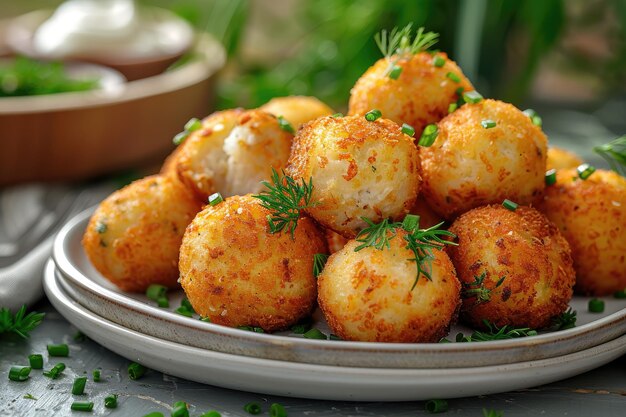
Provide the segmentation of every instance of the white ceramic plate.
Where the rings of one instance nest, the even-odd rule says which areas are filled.
[[[69,297],[59,284],[53,263],[49,262],[45,270],[44,288],[49,299],[57,310],[74,325],[92,339],[118,354],[156,370],[172,375],[203,383],[230,388],[267,394],[330,400],[385,401],[423,400],[431,398],[453,398],[489,394],[531,387],[571,377],[607,363],[626,353],[626,335],[595,347],[555,358],[504,365],[468,368],[432,369],[408,369],[366,368],[316,365],[256,358],[211,351],[161,339],[120,326],[91,312]]]
[[[53,257],[62,276],[61,283],[74,299],[96,314],[122,326],[161,339],[178,342],[190,346],[227,353],[262,358],[314,364],[378,368],[451,368],[494,365],[538,360],[560,356],[591,348],[626,334],[626,301],[605,297],[606,308],[603,314],[587,313],[587,298],[575,297],[571,304],[578,313],[578,326],[572,329],[523,338],[479,343],[419,344],[377,343],[313,340],[286,333],[268,335],[230,328],[185,317],[166,309],[159,308],[143,295],[124,293],[111,284],[95,270],[86,257],[80,242],[92,210],[87,210],[70,221],[59,233],[54,244]],[[318,311],[315,316],[315,326],[328,334],[328,328]],[[170,297],[172,310],[179,306],[183,295],[181,290]],[[459,330],[469,334],[469,329],[458,326],[451,329],[452,339]]]

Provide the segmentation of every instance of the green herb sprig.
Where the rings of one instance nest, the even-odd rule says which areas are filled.
[[[313,274],[316,279],[322,272],[329,257],[329,255],[321,253],[317,253],[314,255],[313,262]]]
[[[577,312],[571,308],[568,308],[568,310],[552,318],[552,328],[555,330],[562,330],[569,329],[575,327],[577,318]]]
[[[29,312],[31,313],[26,314],[26,307],[24,304],[15,315],[12,315],[9,309],[5,308],[0,309],[0,334],[7,333],[14,333],[25,339],[29,338],[29,333],[37,327],[42,321],[46,313]]]
[[[425,32],[423,27],[418,28],[413,38],[412,32],[412,23],[410,23],[402,29],[395,27],[389,32],[385,29],[375,35],[374,39],[381,52],[389,62],[385,75],[395,80],[398,79],[402,72],[402,67],[397,65],[398,60],[427,50],[438,42],[439,33]]]
[[[261,201],[260,205],[269,210],[270,214],[267,216],[271,234],[280,232],[286,228],[290,231],[292,239],[295,239],[295,232],[302,210],[316,206],[318,203],[312,201],[312,197],[313,187],[312,178],[307,182],[303,179],[299,182],[283,172],[281,177],[273,168],[272,171],[271,182],[263,181],[262,184],[268,189],[253,197]]]
[[[474,281],[469,283],[463,283],[462,286],[461,298],[471,298],[475,297],[475,301],[474,305],[477,305],[489,302],[491,297],[491,293],[493,290],[486,287],[484,281],[486,277],[486,272],[484,272],[478,276],[474,276]],[[503,283],[506,278],[507,277],[503,276],[496,283],[494,289],[500,287]]]
[[[498,340],[504,340],[523,337],[533,336],[537,335],[536,330],[524,327],[517,328],[509,325],[506,325],[499,327],[485,319],[484,318],[483,323],[487,328],[487,331],[475,331],[469,336],[465,336],[461,333],[457,334],[456,339],[457,342],[478,342]]]
[[[612,170],[626,177],[626,134],[606,144],[594,147],[593,150],[608,162]]]

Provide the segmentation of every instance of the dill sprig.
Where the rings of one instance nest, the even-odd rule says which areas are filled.
[[[484,272],[478,276],[474,276],[474,281],[469,283],[463,283],[463,288],[461,294],[461,298],[471,298],[476,297],[475,305],[485,303],[490,301],[491,293],[493,290],[486,287],[484,281],[486,277],[486,271],[482,271]],[[496,283],[494,289],[502,285],[506,277],[502,276]]]
[[[313,262],[313,274],[316,279],[322,272],[329,257],[329,255],[321,253],[317,253],[314,255]]]
[[[309,179],[308,183],[303,179],[299,182],[287,175],[283,171],[281,177],[272,167],[271,183],[263,180],[262,184],[268,189],[253,197],[260,200],[263,207],[269,210],[271,214],[267,216],[271,234],[277,233],[286,228],[290,231],[292,239],[295,239],[295,229],[302,210],[316,206],[318,202],[311,202],[313,187],[312,178]]]
[[[455,242],[444,240],[439,236],[445,236],[454,238],[457,236],[446,230],[438,229],[442,226],[443,222],[426,229],[419,229],[419,216],[413,215],[407,215],[403,222],[391,222],[387,218],[377,224],[362,216],[362,220],[366,222],[368,226],[359,232],[356,238],[357,242],[363,243],[355,248],[355,252],[359,251],[367,247],[373,247],[379,250],[390,249],[389,241],[396,237],[398,228],[404,229],[407,233],[403,238],[407,243],[406,248],[411,250],[414,254],[414,258],[408,260],[416,262],[417,269],[416,278],[411,288],[414,289],[421,275],[424,275],[427,279],[432,280],[431,273],[431,263],[434,258],[432,251],[434,249],[441,250],[446,244],[457,245]]]
[[[13,332],[25,339],[29,337],[29,333],[33,330],[40,324],[46,313],[42,313],[32,312],[26,315],[26,307],[24,304],[15,315],[12,315],[9,309],[5,308],[0,309],[0,334]]]
[[[552,328],[555,330],[563,330],[573,328],[576,326],[577,316],[577,312],[570,307],[568,310],[552,318]]]
[[[425,51],[437,43],[439,34],[432,32],[425,32],[423,27],[418,28],[412,40],[412,22],[401,29],[395,27],[389,32],[385,29],[375,35],[374,39],[381,52],[385,57],[390,58],[395,54],[405,56],[414,55],[420,52]]]
[[[608,162],[612,170],[617,172],[626,177],[626,134],[606,144],[594,147],[593,150]]]
[[[461,333],[457,334],[456,339],[457,342],[478,342],[498,340],[503,340],[537,335],[536,330],[525,327],[516,328],[510,325],[506,325],[499,327],[485,319],[484,318],[483,323],[487,328],[487,331],[475,331],[469,336],[465,336]]]

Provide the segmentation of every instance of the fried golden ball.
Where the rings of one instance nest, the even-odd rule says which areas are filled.
[[[514,212],[494,205],[474,209],[460,216],[452,225],[449,230],[458,236],[458,246],[450,246],[446,248],[456,269],[458,277],[464,287],[462,317],[474,326],[483,328],[484,319],[498,326],[509,325],[520,327],[543,328],[550,324],[551,318],[565,311],[572,296],[575,277],[569,245],[555,225],[534,208],[519,206]],[[482,297],[474,290],[484,290]],[[484,281],[479,285],[475,283],[482,277]]]
[[[445,53],[434,53],[422,52],[409,57],[399,58],[394,64],[403,69],[397,80],[389,77],[390,60],[386,58],[381,59],[366,71],[352,88],[349,104],[349,115],[363,114],[373,109],[379,109],[384,117],[392,120],[399,124],[407,123],[416,129],[418,137],[426,125],[437,122],[447,115],[449,105],[456,102],[459,97],[457,90],[470,91],[474,89],[472,85],[455,62],[449,59]],[[439,68],[434,64],[436,58],[445,60],[445,64]],[[450,78],[449,73],[455,74],[460,81],[456,82]],[[394,56],[392,60],[398,58]]]
[[[420,178],[418,170],[419,162],[418,152],[412,138],[402,133],[400,127],[392,121],[381,119],[371,122],[360,116],[324,117],[307,124],[296,135],[286,173],[297,179],[312,180],[314,188],[312,201],[317,202],[316,206],[307,209],[308,213],[322,225],[350,238],[367,225],[360,217],[366,217],[376,223],[388,217],[402,218],[413,205],[419,189]]]
[[[398,229],[395,237],[390,240],[390,248],[381,250],[371,247],[355,252],[355,248],[361,243],[352,240],[344,248],[330,256],[322,273],[318,278],[318,302],[332,331],[345,340],[379,342],[436,342],[447,334],[450,324],[456,317],[460,303],[459,295],[460,287],[451,261],[443,251],[433,250],[434,259],[431,263],[431,281],[422,275],[418,280],[415,288],[411,289],[416,279],[417,269],[413,252],[406,248],[405,231]]]
[[[555,146],[549,146],[547,153],[547,170],[554,169],[558,170],[563,169],[575,168],[582,164],[583,160],[579,156],[572,152]]]
[[[547,139],[539,127],[535,126],[529,118],[512,105],[494,100],[483,100],[476,104],[466,104],[442,120],[438,125],[439,133],[433,145],[429,147],[420,147],[421,166],[424,197],[431,207],[444,218],[450,219],[473,208],[492,203],[501,203],[505,198],[520,204],[527,205],[539,200],[545,185]],[[480,123],[488,119],[496,123],[496,127],[486,128]]]
[[[220,192],[223,196],[240,195],[259,192],[263,189],[261,181],[270,179],[272,168],[279,171],[283,168],[289,156],[293,135],[280,127],[276,117],[259,110],[244,111],[239,108],[216,113],[205,119],[202,128],[194,132],[184,141],[180,150],[176,152],[176,169],[182,182],[196,193],[201,200],[206,201],[207,197],[216,192]]]
[[[598,295],[607,295],[626,288],[626,179],[612,171],[598,170],[585,180],[580,180],[575,169],[557,171],[557,183],[546,188],[542,209],[549,219],[557,225],[571,246],[577,278],[575,290],[583,294]]]
[[[335,113],[331,108],[317,98],[306,96],[288,96],[282,97],[274,98],[259,108],[259,109],[271,114],[284,117],[292,126],[296,131],[306,122],[325,116],[331,115]]]
[[[188,190],[173,177],[157,175],[138,180],[111,195],[103,201],[92,216],[83,237],[82,243],[89,260],[100,273],[121,289],[127,291],[143,291],[151,284],[161,284],[171,288],[177,287],[179,250],[185,229],[202,206]]]
[[[259,204],[259,200],[248,195],[232,197],[215,206],[208,206],[197,215],[186,231],[180,251],[180,282],[196,312],[215,323],[232,327],[241,326],[251,326],[260,327],[269,332],[287,328],[310,314],[315,307],[316,283],[313,274],[313,258],[316,253],[328,253],[323,233],[310,218],[301,218],[298,223],[293,240],[288,230],[270,235],[267,218],[270,212]]]

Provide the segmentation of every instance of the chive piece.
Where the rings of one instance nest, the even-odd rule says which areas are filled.
[[[177,134],[176,134],[173,139],[173,144],[177,146],[181,144],[189,135],[189,133],[187,132],[181,132]]]
[[[434,400],[430,400],[425,403],[425,408],[427,412],[431,414],[440,413],[446,412],[448,409],[448,404],[446,400],[436,399],[432,399]]]
[[[65,357],[69,356],[69,348],[67,344],[59,344],[57,345],[47,345],[47,349],[50,356],[57,357]]]
[[[296,334],[304,334],[312,328],[312,323],[309,321],[304,321],[306,322],[299,323],[291,327],[291,331]]]
[[[182,306],[175,310],[175,312],[186,317],[192,318],[193,316],[193,312],[187,309],[186,307]]]
[[[50,371],[47,371],[43,372],[43,375],[50,378],[55,379],[62,373],[65,368],[65,364],[60,362],[55,365]]]
[[[107,226],[106,224],[101,222],[97,222],[95,228],[95,229],[98,234],[102,234],[106,232],[107,230]]]
[[[136,380],[142,377],[145,373],[147,369],[142,365],[138,363],[132,362],[127,368],[130,379],[135,380]]]
[[[613,294],[614,298],[621,299],[622,299],[626,298],[626,289],[622,289],[624,290],[617,291]]]
[[[396,80],[398,79],[401,74],[403,70],[403,68],[397,65],[393,65],[393,66],[389,72],[389,78]]]
[[[490,119],[485,119],[481,121],[481,126],[486,129],[490,129],[491,128],[496,127],[496,122]]]
[[[342,339],[338,336],[334,334],[331,333],[329,337],[329,340],[341,341]]]
[[[603,300],[598,299],[594,298],[589,301],[588,306],[588,311],[594,313],[601,313],[603,312],[605,308],[605,304]]]
[[[113,394],[106,397],[105,396],[104,403],[105,408],[107,408],[112,409],[117,408],[117,400],[118,396],[117,394]]]
[[[536,111],[532,109],[527,109],[522,112],[526,115],[526,116],[530,118],[532,123],[537,126],[540,127],[542,126],[542,118],[538,115]]]
[[[343,113],[337,112],[339,113],[336,113],[332,115],[331,116],[331,117],[336,118],[340,118],[344,117]]]
[[[515,211],[518,207],[518,204],[510,200],[506,199],[505,199],[502,204],[503,207],[511,211]]]
[[[94,404],[93,402],[79,401],[77,402],[73,402],[71,405],[71,410],[78,411],[92,412]]]
[[[86,377],[77,377],[74,381],[72,388],[72,394],[75,395],[83,395],[87,379]]]
[[[101,380],[101,371],[97,369],[95,371],[94,369],[92,373],[93,377],[93,381],[96,382],[100,382]]]
[[[405,123],[402,125],[401,132],[409,136],[414,136],[415,132],[415,130],[413,127],[406,123]]]
[[[292,125],[282,116],[278,116],[278,122],[279,126],[282,130],[295,135],[295,131]]]
[[[29,364],[32,369],[43,369],[43,356],[40,354],[32,354],[28,356],[29,360]]]
[[[157,301],[161,298],[167,297],[166,296],[168,290],[165,286],[158,284],[152,284],[147,288],[146,292],[146,296],[150,299],[156,301]]]
[[[169,306],[169,299],[166,297],[162,297],[158,299],[157,298],[157,303],[158,307],[163,308],[168,308]]]
[[[183,307],[187,309],[189,311],[193,313],[195,313],[195,311],[192,305],[188,299],[186,297],[181,300],[181,307]]]
[[[304,338],[313,339],[327,340],[327,336],[317,328],[313,328],[303,334]]]
[[[410,233],[411,232],[416,229],[419,225],[420,217],[419,215],[407,214],[409,215],[406,215],[402,223],[402,225],[403,229]]]
[[[211,321],[209,317],[200,317],[199,321],[200,320],[201,321],[210,323]]]
[[[29,377],[29,375],[31,371],[31,367],[27,366],[12,366],[10,369],[8,377],[11,381],[19,381],[17,382],[26,381]]]
[[[365,119],[368,121],[372,122],[382,117],[382,113],[381,111],[377,109],[372,109],[374,110],[371,110],[365,114]]]
[[[456,74],[452,72],[448,72],[446,75],[446,77],[455,82],[456,83],[462,82],[461,81],[460,77]]]
[[[545,184],[548,186],[554,185],[556,182],[556,169],[551,169],[547,171],[546,170],[545,179]]]
[[[181,401],[175,402],[171,413],[171,417],[189,417],[189,413],[186,402]]]
[[[142,417],[164,417],[164,415],[160,412],[152,412],[148,414]]]
[[[246,412],[253,415],[257,415],[261,413],[262,411],[261,407],[258,403],[254,402],[249,402],[251,403],[246,404],[243,408]]]
[[[467,92],[463,92],[463,99],[466,103],[471,104],[469,103],[474,104],[478,103],[483,100],[483,98],[481,94],[476,91],[471,91]]]
[[[420,139],[418,143],[419,146],[430,147],[435,141],[439,133],[437,124],[428,124],[424,129],[421,135]]]
[[[452,113],[458,108],[458,104],[456,103],[450,103],[448,107],[448,114]]]
[[[202,123],[199,119],[195,118],[191,118],[184,126],[184,130],[187,132],[193,132],[200,129],[202,127]]]
[[[596,170],[596,168],[586,163],[584,163],[577,167],[577,171],[579,176],[582,180],[585,180],[589,178]]]
[[[213,410],[206,412],[199,416],[200,417],[222,417],[221,413],[218,412],[214,410]]]
[[[441,67],[445,64],[446,60],[442,56],[438,55],[436,55],[433,60],[433,65],[436,67]]]
[[[270,407],[270,417],[287,417],[287,413],[283,406],[282,405],[277,403],[273,403]]]
[[[313,259],[313,274],[315,278],[318,278],[321,273],[322,273],[327,261],[329,257],[329,255],[321,253],[315,253]]]
[[[218,192],[219,193],[215,193],[209,196],[208,201],[209,205],[211,206],[215,206],[219,204],[224,201],[224,200],[221,194]]]

